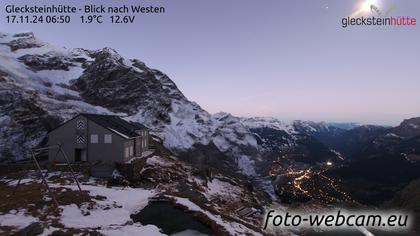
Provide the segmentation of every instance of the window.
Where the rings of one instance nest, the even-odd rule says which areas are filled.
[[[126,159],[130,157],[134,156],[134,148],[131,144],[131,146],[126,146],[124,149],[124,156]]]
[[[90,143],[98,143],[98,135],[96,134],[91,134],[90,139]]]
[[[125,147],[125,151],[124,154],[125,158],[128,158],[129,156],[129,147]]]
[[[130,157],[133,156],[134,152],[134,150],[133,146],[130,146],[129,149],[129,155]]]
[[[148,141],[148,137],[149,139],[148,134],[148,133],[145,129],[144,133],[143,142],[143,147],[145,150],[148,144],[147,145]]]
[[[105,134],[104,137],[104,143],[112,143],[112,134]]]

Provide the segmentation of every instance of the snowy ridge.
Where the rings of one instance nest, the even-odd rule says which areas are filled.
[[[287,123],[271,117],[255,117],[251,118],[242,118],[241,121],[242,124],[251,129],[254,128],[269,128],[278,130],[282,130],[289,134],[296,134],[297,132],[294,128],[293,123]]]
[[[88,112],[113,113],[106,109],[98,107],[82,102],[80,97],[76,91],[70,89],[62,85],[68,85],[71,80],[76,79],[81,76],[84,70],[81,63],[75,61],[67,70],[49,69],[45,69],[34,71],[24,64],[21,58],[26,55],[35,56],[44,56],[48,58],[54,57],[63,60],[70,60],[74,58],[92,59],[83,51],[79,50],[69,50],[62,47],[55,46],[42,42],[34,37],[33,33],[22,33],[13,35],[6,35],[0,38],[0,71],[7,74],[8,83],[15,85],[27,91],[37,91],[40,101],[37,103],[52,113],[60,112],[66,119],[71,117],[74,113],[82,111]],[[24,48],[13,51],[9,45],[15,45],[14,41],[18,41],[25,46],[33,44],[39,46],[28,48]],[[71,99],[64,100],[59,98],[66,97]]]

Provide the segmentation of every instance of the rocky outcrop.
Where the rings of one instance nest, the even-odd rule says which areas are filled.
[[[70,66],[74,66],[67,58],[63,58],[55,56],[41,55],[25,55],[18,58],[19,62],[20,61],[33,71],[50,70],[61,70],[68,71]]]
[[[418,118],[414,118],[406,119],[398,126],[392,129],[392,132],[401,137],[406,138],[412,138],[420,135],[420,117],[416,117]]]
[[[20,49],[35,48],[41,47],[45,45],[34,37],[34,35],[32,32],[28,32],[26,33],[19,33],[14,35],[14,38],[16,38],[12,40],[6,44],[10,47],[11,51],[16,51]]]
[[[23,93],[19,92],[19,88],[11,84],[4,82],[0,84],[0,156],[14,160],[28,158],[28,151],[29,149],[37,146],[45,138],[47,130],[59,124],[60,118],[51,116],[35,102],[38,100],[36,92],[30,93],[25,92]]]
[[[72,82],[72,86],[75,90],[79,91],[82,98],[88,103],[100,106],[106,107],[113,111],[133,115],[137,113],[141,110],[154,112],[151,116],[155,118],[151,123],[158,124],[162,123],[166,124],[170,123],[171,103],[173,99],[181,99],[186,100],[176,87],[174,83],[164,74],[156,70],[151,70],[142,63],[137,60],[129,61],[124,60],[117,52],[110,48],[106,48],[93,54],[95,60],[87,66],[81,77]]]

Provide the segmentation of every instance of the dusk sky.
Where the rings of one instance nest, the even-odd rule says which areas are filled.
[[[127,58],[137,58],[169,75],[187,97],[212,113],[223,111],[239,116],[270,116],[288,121],[294,119],[341,122],[346,121],[379,124],[395,125],[407,118],[420,116],[420,26],[408,27],[380,27],[358,26],[342,28],[340,20],[354,12],[361,1],[311,0],[302,1],[256,0],[211,0],[144,1],[138,0],[79,1],[70,0],[66,1],[42,1],[43,4],[53,3],[58,4],[69,3],[83,5],[97,2],[110,5],[123,4],[161,5],[166,7],[166,14],[139,16],[135,24],[119,25],[82,25],[78,22],[67,25],[6,25],[2,19],[0,31],[7,32],[32,31],[42,40],[71,48],[81,47],[91,49],[111,47]],[[375,6],[384,11],[395,5],[391,16],[408,16],[420,19],[420,0],[377,0]],[[4,5],[31,3],[35,1],[2,0],[1,7],[4,12]]]

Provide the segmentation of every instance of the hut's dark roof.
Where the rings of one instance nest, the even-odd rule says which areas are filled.
[[[139,134],[135,132],[139,130],[144,130],[148,128],[138,123],[133,122],[129,122],[125,120],[118,116],[112,115],[105,115],[91,114],[83,113],[80,115],[83,115],[97,124],[117,133],[119,133],[131,138],[132,137],[140,136],[139,135]]]
[[[83,116],[97,124],[121,136],[125,138],[130,138],[140,136],[136,131],[141,130],[147,130],[147,127],[138,123],[132,122],[127,121],[118,116],[114,115],[105,115],[85,113],[80,113],[80,114],[71,119],[71,120],[79,116]],[[54,130],[68,122],[68,121],[53,129]]]

